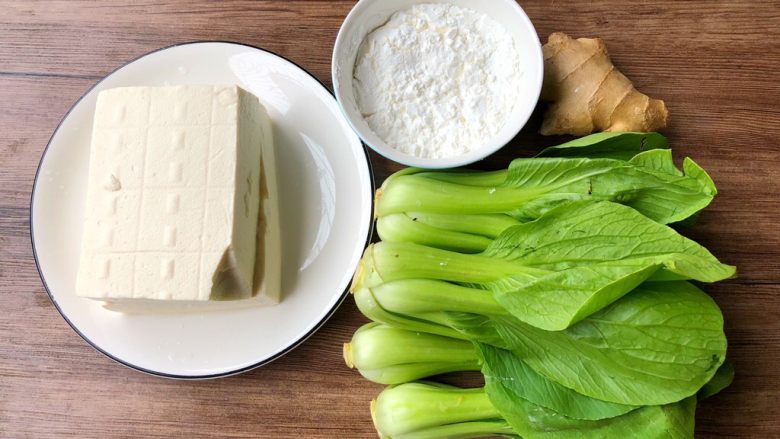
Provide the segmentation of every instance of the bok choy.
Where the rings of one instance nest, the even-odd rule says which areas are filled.
[[[506,387],[500,383],[487,379],[484,389],[463,389],[430,382],[414,382],[388,387],[371,403],[372,418],[381,438],[408,439],[436,439],[473,438],[498,435],[509,437],[563,439],[589,437],[640,437],[646,439],[677,438],[693,437],[695,398],[688,398],[679,402],[665,405],[641,407],[622,415],[597,421],[579,420],[566,417],[518,398]]]
[[[711,298],[688,282],[647,282],[601,311],[562,331],[545,331],[522,322],[502,310],[485,290],[473,289],[440,281],[402,280],[356,291],[355,299],[361,311],[372,320],[410,331],[425,332],[493,346],[513,353],[539,375],[586,396],[613,403],[629,405],[656,405],[674,402],[695,394],[711,379],[724,360],[727,346],[721,312]],[[470,304],[475,305],[470,313],[462,311]],[[447,300],[447,295],[457,293],[457,299]],[[479,314],[476,309],[496,311]]]
[[[542,329],[562,330],[608,305],[645,281],[690,279],[705,282],[713,282],[731,277],[735,272],[733,267],[722,264],[704,248],[682,236],[669,227],[653,222],[630,208],[610,202],[574,202],[554,208],[535,221],[511,227],[498,236],[483,253],[470,255],[408,243],[381,242],[367,248],[353,283],[353,289],[376,286],[386,282],[404,279],[433,279],[469,284],[492,292],[496,301],[517,319]]]
[[[414,332],[372,323],[359,329],[351,342],[345,346],[345,358],[351,366],[357,366],[366,377],[389,379],[391,384],[402,384],[387,389],[372,404],[372,415],[378,430],[383,437],[409,438],[426,438],[477,437],[492,435],[563,438],[588,436],[611,437],[628,434],[632,437],[691,437],[693,429],[693,412],[696,398],[689,397],[678,403],[643,407],[614,404],[586,397],[535,374],[520,358],[498,348]],[[407,381],[427,377],[430,364],[448,365],[447,370],[455,370],[460,365],[466,370],[472,370],[476,361],[484,363],[482,370],[486,383],[484,389],[465,389],[425,382],[403,384]],[[734,373],[728,362],[724,364],[706,386],[713,392],[697,395],[698,399],[710,396],[729,384]],[[459,353],[451,357],[445,353],[454,346]],[[389,374],[375,374],[380,369],[387,370]],[[366,373],[365,366],[378,368]],[[399,357],[392,354],[399,352],[409,352]],[[407,371],[400,375],[395,373],[402,369]]]
[[[376,203],[377,229],[382,240],[410,242],[465,252],[477,252],[485,249],[495,237],[508,227],[535,219],[556,206],[576,201],[611,201],[630,206],[654,221],[665,224],[689,220],[712,201],[717,191],[708,174],[690,159],[684,159],[682,171],[674,165],[670,149],[639,150],[661,144],[636,133],[612,133],[609,137],[601,134],[580,138],[574,146],[561,145],[547,150],[547,155],[557,152],[558,157],[542,157],[514,160],[506,170],[487,172],[430,172],[414,169],[403,170],[388,178],[377,192]],[[577,155],[598,152],[598,158]]]
[[[734,369],[725,361],[727,345],[721,311],[712,299],[690,281],[709,283],[734,277],[736,268],[722,263],[706,249],[668,226],[673,223],[690,223],[717,193],[708,173],[687,157],[678,169],[663,137],[654,133],[599,133],[546,149],[535,158],[514,160],[506,169],[490,172],[403,170],[389,177],[376,194],[375,214],[381,242],[367,247],[350,287],[359,310],[373,322],[359,329],[344,347],[344,361],[371,381],[391,385],[370,405],[374,424],[381,437],[413,439],[464,438],[491,436],[561,439],[588,437],[692,438],[696,400],[715,394],[731,383]],[[484,388],[466,389],[420,381],[442,373],[479,371],[484,378]]]

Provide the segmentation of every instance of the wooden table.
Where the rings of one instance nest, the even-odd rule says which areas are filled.
[[[245,437],[374,438],[367,402],[380,390],[343,365],[340,346],[364,320],[349,299],[323,329],[292,353],[266,367],[235,377],[203,382],[174,381],[147,376],[114,363],[88,346],[59,316],[42,287],[30,251],[28,205],[34,172],[48,138],[62,116],[83,92],[112,69],[148,51],[179,42],[208,39],[231,40],[265,47],[294,60],[329,85],[331,49],[341,22],[353,1],[151,1],[97,2],[1,0],[0,15],[0,437]],[[646,93],[667,100],[673,123],[667,133],[678,157],[690,154],[714,176],[721,194],[688,234],[710,248],[722,260],[740,266],[739,279],[707,287],[725,313],[730,356],[738,371],[734,384],[721,395],[701,404],[697,419],[699,437],[780,437],[780,194],[780,146],[780,1],[657,1],[653,2],[536,0],[521,2],[543,38],[553,31],[605,38],[616,63]],[[526,155],[556,140],[537,136],[538,114],[522,134],[501,152],[477,166],[491,169],[505,165],[511,157]],[[399,166],[372,155],[378,183]]]

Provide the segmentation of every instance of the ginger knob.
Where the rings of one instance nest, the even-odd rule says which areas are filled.
[[[544,135],[570,134],[580,136],[599,131],[635,131],[644,132],[655,131],[666,127],[669,115],[663,100],[653,99],[635,89],[631,81],[614,67],[602,39],[572,38],[563,33],[558,32],[550,35],[547,43],[543,47],[545,70],[542,99],[551,103],[545,115],[540,132]]]

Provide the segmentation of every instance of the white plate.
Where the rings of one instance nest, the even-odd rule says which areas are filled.
[[[116,70],[87,92],[72,108],[55,131],[41,159],[31,200],[31,227],[33,248],[42,280],[54,304],[72,327],[91,345],[116,361],[145,372],[174,378],[210,378],[242,372],[267,363],[288,352],[317,330],[343,301],[350,279],[371,233],[373,181],[366,151],[359,139],[346,122],[333,96],[318,80],[292,62],[261,49],[229,42],[198,42],[174,46],[149,53]],[[74,290],[79,253],[92,121],[97,93],[111,87],[173,85],[181,84],[237,84],[260,97],[275,123],[283,246],[283,302],[277,306],[188,314],[127,315],[105,310],[99,302],[76,297]]]

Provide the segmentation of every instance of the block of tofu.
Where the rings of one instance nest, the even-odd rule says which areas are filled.
[[[265,109],[256,97],[236,86],[177,86],[173,87],[130,87],[105,90],[98,95],[93,129],[81,257],[77,279],[77,295],[107,301],[114,309],[143,310],[163,309],[172,304],[187,304],[252,298],[261,303],[274,303],[279,301],[279,252],[278,217],[275,206],[276,184],[272,127]]]

